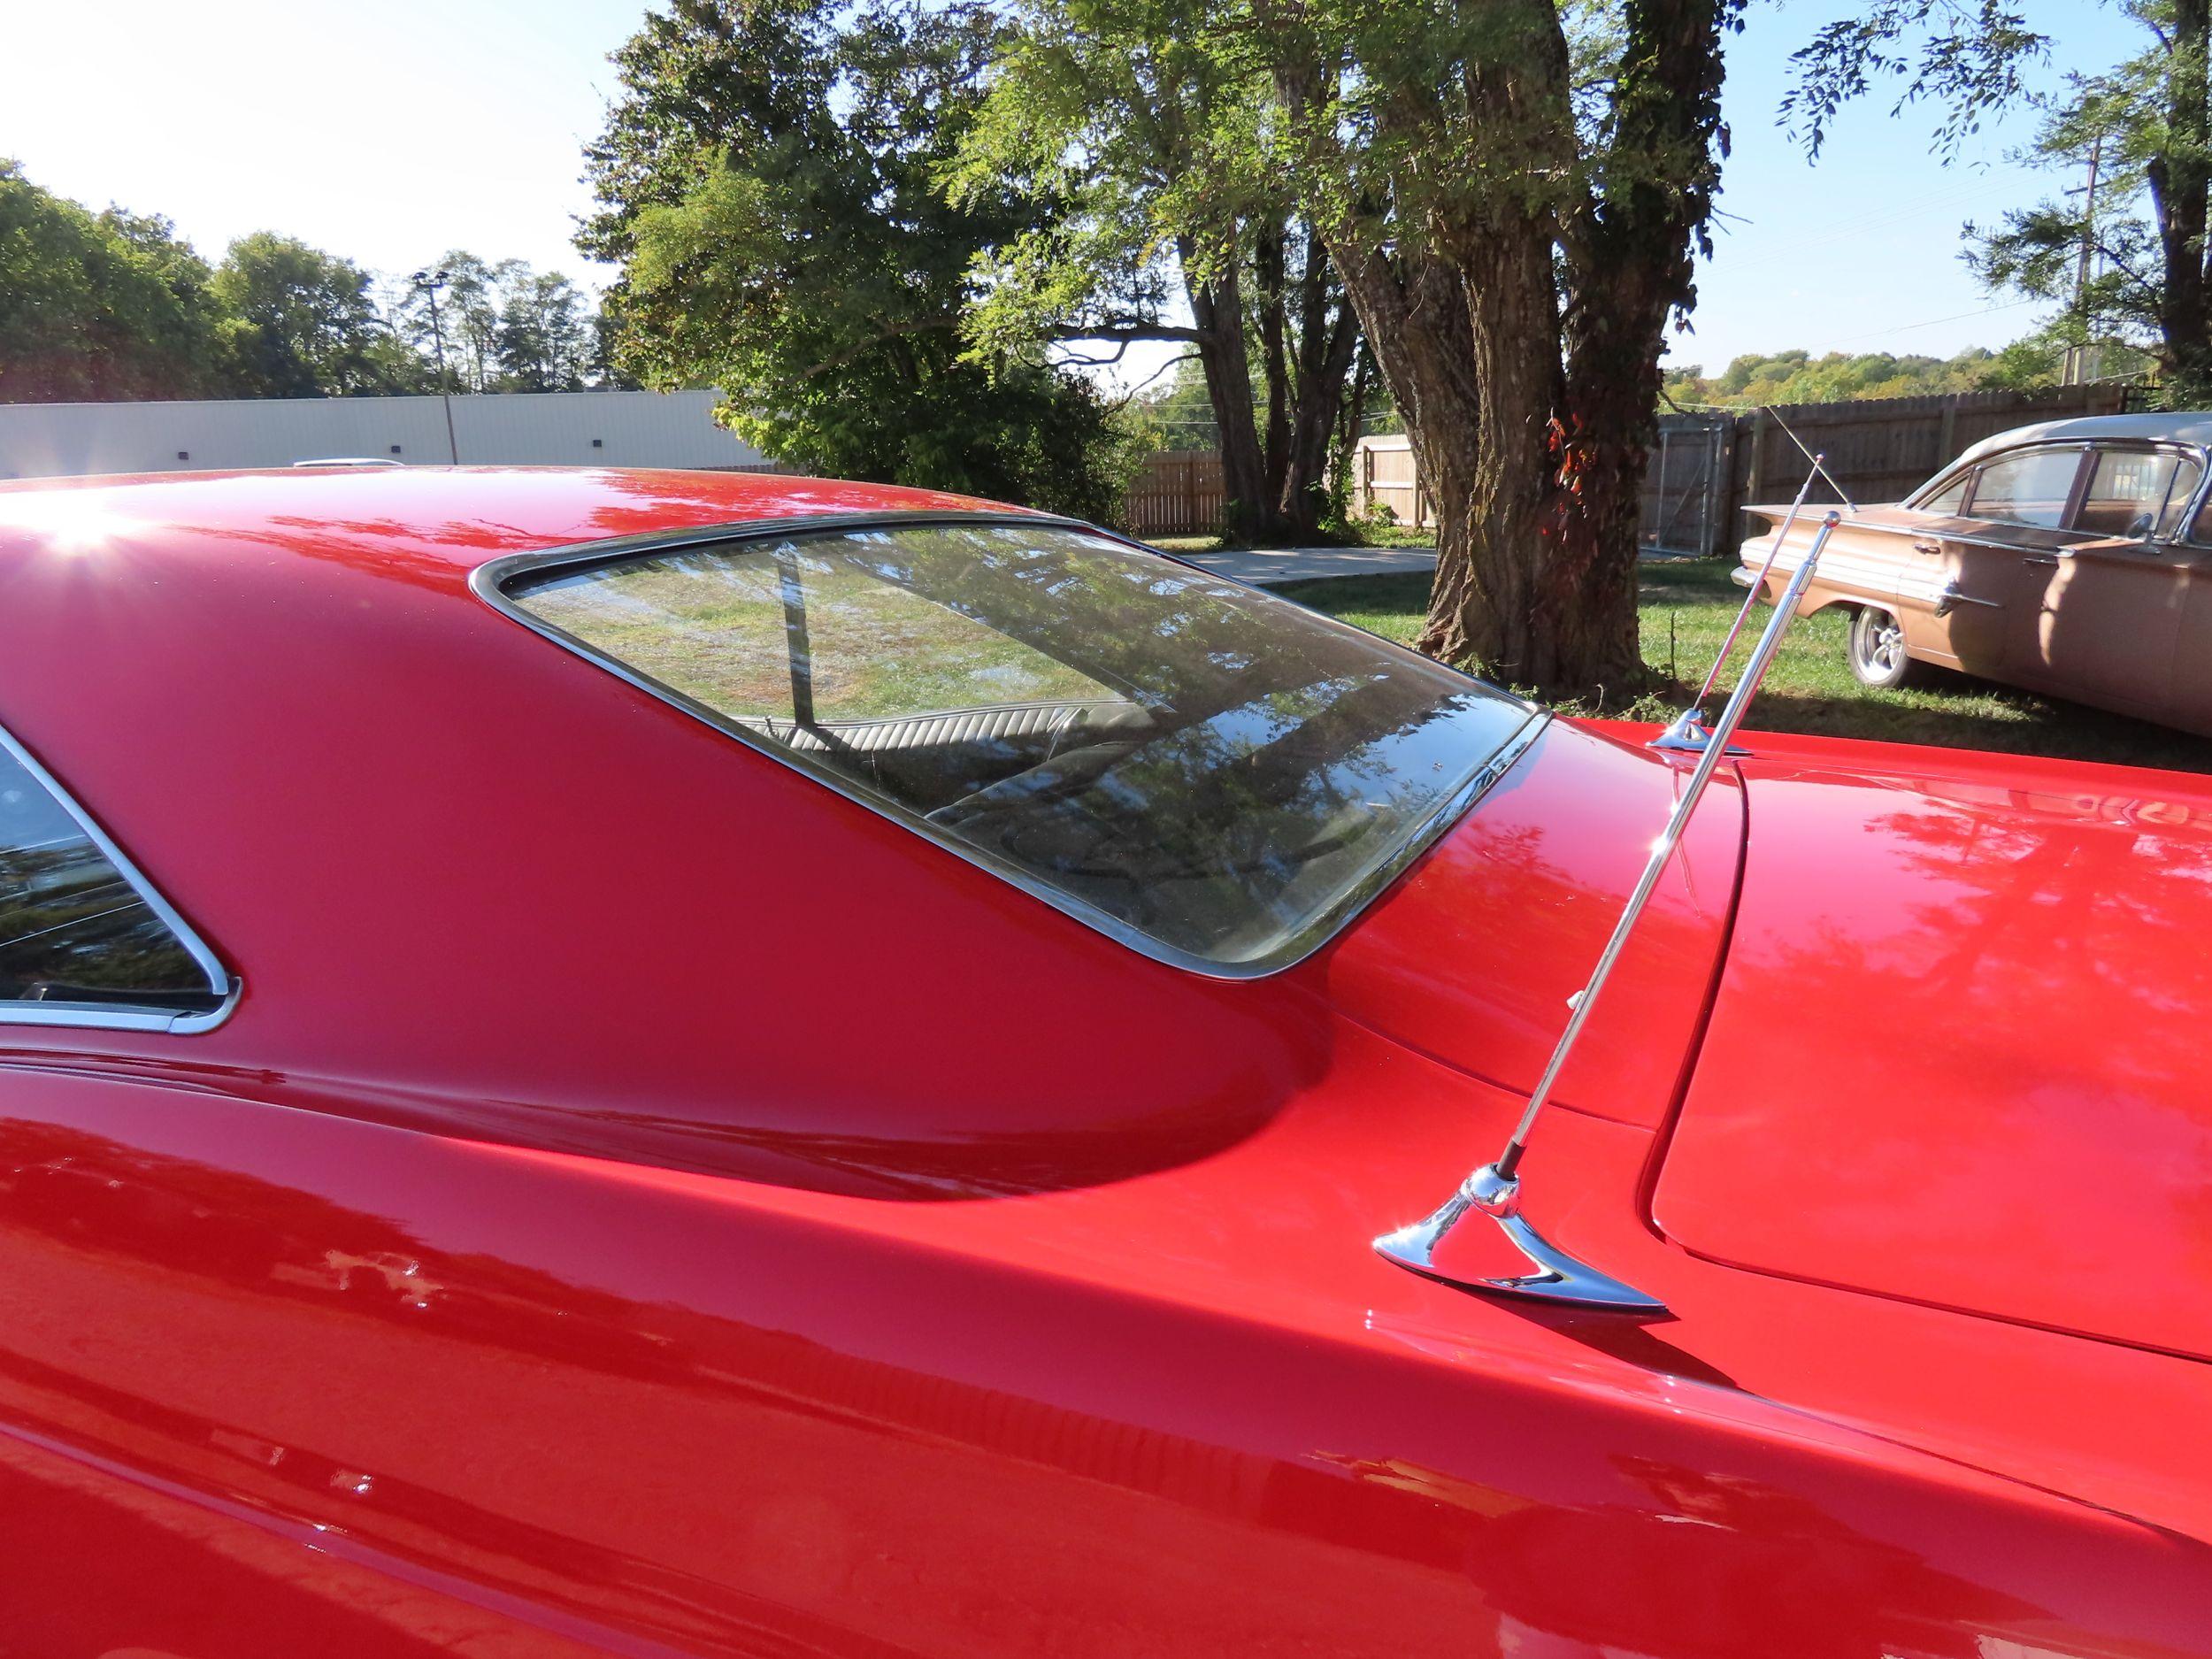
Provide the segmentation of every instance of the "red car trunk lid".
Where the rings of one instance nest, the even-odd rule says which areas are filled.
[[[1708,1033],[1654,1196],[1655,1218],[1667,1235],[1697,1254],[1740,1266],[2212,1359],[2212,790],[2170,774],[2007,761],[1985,772],[1964,757],[1947,780],[1749,764],[1747,846],[1739,917]]]

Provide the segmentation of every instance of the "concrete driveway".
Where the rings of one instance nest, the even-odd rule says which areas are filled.
[[[1208,570],[1256,586],[1339,577],[1432,572],[1437,557],[1434,548],[1312,548],[1309,549],[1234,549],[1178,555]]]
[[[1308,549],[1232,549],[1176,555],[1206,569],[1251,584],[1261,586],[1339,577],[1433,572],[1438,555],[1434,548],[1311,548]],[[1640,550],[1639,561],[1648,564],[1697,558],[1698,555],[1648,547]]]

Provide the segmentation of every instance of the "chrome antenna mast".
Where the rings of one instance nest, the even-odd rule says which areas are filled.
[[[1848,492],[1824,465],[1824,453],[1815,453],[1782,418],[1778,408],[1771,405],[1762,405],[1763,411],[1770,416],[1809,462],[1813,472],[1824,478],[1836,492],[1845,510],[1855,515],[1858,511]]]
[[[1643,1315],[1663,1314],[1665,1307],[1654,1298],[1580,1262],[1546,1241],[1520,1212],[1519,1168],[1531,1133],[1615,965],[1681,840],[1702,794],[1726,753],[1729,741],[1755,695],[1840,514],[1827,511],[1809,549],[1779,600],[1666,824],[1584,988],[1570,1000],[1571,1016],[1512,1133],[1497,1159],[1471,1173],[1443,1206],[1418,1223],[1376,1239],[1373,1247],[1384,1256],[1415,1271],[1473,1291],[1517,1295]],[[1509,1277],[1460,1276],[1437,1263],[1435,1250],[1471,1210],[1492,1218],[1537,1271]]]
[[[1704,717],[1704,707],[1802,509],[1816,479],[1824,478],[1851,513],[1857,511],[1848,493],[1824,465],[1824,454],[1810,450],[1772,406],[1762,406],[1809,462],[1809,470],[1789,510],[1695,697],[1667,729],[1651,741],[1649,747],[1664,750],[1701,752],[1711,739]]]

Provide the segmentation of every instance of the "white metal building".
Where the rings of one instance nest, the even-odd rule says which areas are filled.
[[[452,396],[449,446],[444,402],[437,396],[0,405],[0,478],[285,466],[297,461],[341,457],[394,459],[412,465],[604,465],[731,469],[765,466],[764,457],[710,419],[721,393],[702,389],[668,394],[612,391]]]

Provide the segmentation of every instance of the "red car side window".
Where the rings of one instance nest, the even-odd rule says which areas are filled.
[[[0,1022],[119,1025],[173,1030],[197,1029],[222,1017],[232,996],[230,978],[183,922],[40,764],[5,733],[0,733]]]

